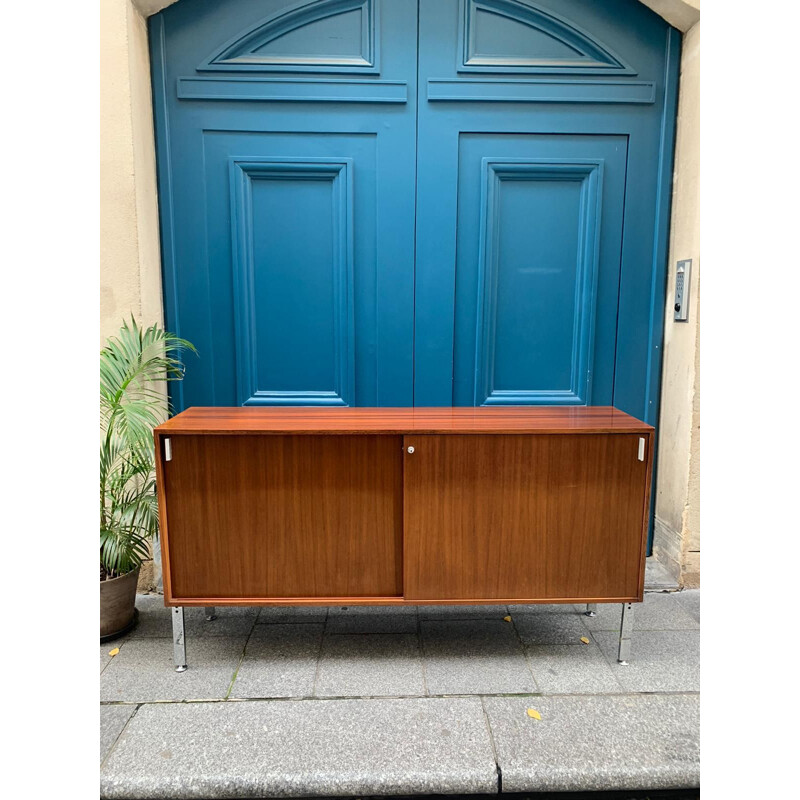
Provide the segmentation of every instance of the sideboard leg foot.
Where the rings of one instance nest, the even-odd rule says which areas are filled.
[[[215,607],[211,606],[212,607],[205,607],[206,621],[211,621],[217,618]]]
[[[597,613],[597,603],[587,603],[586,607],[586,611],[584,612],[586,616],[591,618],[596,617]]]
[[[631,637],[634,621],[634,611],[632,603],[624,603],[622,606],[622,612],[620,630],[618,661],[621,665],[627,665],[630,658],[631,650]]]
[[[175,669],[176,672],[184,672],[187,668],[187,664],[185,644],[184,619],[184,611],[183,607],[172,607],[172,614],[173,640],[173,646]]]

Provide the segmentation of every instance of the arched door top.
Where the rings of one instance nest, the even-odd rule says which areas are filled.
[[[622,58],[590,33],[555,12],[526,0],[460,0],[461,10],[459,24],[462,42],[462,53],[458,71],[601,74],[610,73],[632,75],[637,73]]]
[[[308,0],[281,9],[238,33],[199,65],[198,71],[247,71],[254,72],[275,71],[352,72],[375,73],[379,72],[378,55],[378,4],[371,0]]]

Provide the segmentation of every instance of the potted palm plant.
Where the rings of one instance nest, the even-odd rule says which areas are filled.
[[[143,329],[132,319],[122,325],[118,335],[108,339],[100,354],[100,396],[101,418],[100,481],[100,641],[107,641],[129,631],[135,623],[135,595],[141,563],[149,557],[149,544],[158,534],[157,499],[155,489],[153,428],[167,417],[169,407],[163,388],[165,381],[182,379],[185,369],[178,355],[185,350],[196,352],[190,343],[154,325]]]

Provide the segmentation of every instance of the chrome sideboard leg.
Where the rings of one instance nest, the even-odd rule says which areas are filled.
[[[634,622],[634,609],[632,603],[624,603],[622,606],[622,613],[620,627],[620,632],[618,658],[618,662],[622,665],[627,665],[631,652],[631,638]]]
[[[586,611],[584,612],[587,617],[596,617],[597,613],[597,603],[587,603],[586,607]]]
[[[185,643],[184,618],[184,611],[183,607],[172,607],[172,614],[173,640],[174,660],[176,672],[182,672],[187,669],[187,665]]]
[[[205,607],[205,615],[206,621],[211,621],[217,618],[215,607],[211,606],[212,607]]]

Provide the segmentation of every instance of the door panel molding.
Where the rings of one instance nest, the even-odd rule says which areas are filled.
[[[603,159],[545,159],[527,158],[505,159],[482,158],[482,168],[476,340],[476,359],[474,405],[556,404],[582,405],[591,403],[591,377],[594,346],[594,329],[599,253],[599,238],[602,205]],[[496,370],[498,311],[498,284],[502,268],[501,243],[501,195],[503,183],[508,182],[574,182],[580,186],[576,216],[577,250],[575,254],[572,341],[569,356],[569,386],[543,389],[496,387]],[[545,266],[527,267],[529,271],[555,270],[561,273],[560,264],[555,267]],[[525,252],[524,259],[534,259],[540,254]],[[542,362],[548,357],[542,353]]]
[[[285,159],[248,157],[248,159],[230,158],[232,239],[233,245],[234,297],[238,374],[238,405],[352,405],[355,393],[354,361],[353,244],[353,224],[352,159],[326,158]],[[253,197],[254,183],[267,181],[330,182],[331,239],[330,246],[332,281],[332,357],[331,372],[333,383],[332,387],[297,390],[281,390],[262,386],[261,368],[264,355],[259,353],[259,317],[256,305],[256,260],[254,252],[254,228]]]
[[[271,78],[252,78],[182,77],[177,80],[177,97],[181,100],[227,101],[309,102],[390,103],[407,103],[407,83],[403,81],[359,81],[339,79]]]
[[[627,137],[611,135],[577,136],[566,134],[499,133],[463,131],[458,134],[457,193],[455,209],[457,234],[454,248],[453,380],[447,404],[462,405],[489,404],[608,403],[612,397],[620,257],[624,208]],[[585,254],[585,236],[594,236],[597,252],[588,259],[595,274],[591,304],[592,318],[586,365],[574,371],[571,356],[580,343],[572,330],[583,304],[575,278]],[[489,200],[485,161],[513,169],[531,163],[534,173],[500,181],[501,191],[496,195],[498,214],[491,214]],[[491,252],[500,253],[495,262],[501,290],[496,311],[483,293],[484,273],[492,273]],[[547,173],[547,164],[567,169],[576,164],[579,172],[598,166],[596,187],[588,187],[588,175]],[[495,378],[486,380],[488,352],[497,354]],[[500,324],[494,337],[488,318],[495,313]],[[488,231],[491,220],[498,221],[493,233]],[[591,202],[583,189],[593,189]]]
[[[590,33],[564,17],[526,0],[461,0],[459,10],[459,26],[462,49],[458,72],[555,73],[573,72],[583,74],[613,73],[635,75],[635,70],[616,53]],[[492,26],[501,28],[494,37],[503,40],[503,48],[508,47],[512,35],[523,52],[510,54],[506,51],[496,52],[480,52],[481,28],[490,35]]]
[[[483,102],[554,103],[651,104],[655,103],[655,83],[651,81],[600,81],[560,79],[515,80],[467,79],[455,81],[435,79],[427,81],[427,98],[429,102],[453,101]]]
[[[379,73],[379,36],[375,34],[379,24],[379,4],[373,0],[305,0],[267,17],[239,33],[199,64],[198,71],[294,71]],[[319,42],[324,41],[329,47],[333,41],[346,48],[348,38],[354,46],[352,52],[333,53],[324,51]],[[295,37],[294,52],[292,46],[276,47],[275,43],[293,33]],[[348,16],[349,30],[341,25],[343,16]],[[314,27],[305,37],[299,32],[308,27]],[[326,24],[331,28],[327,31],[319,30]]]

